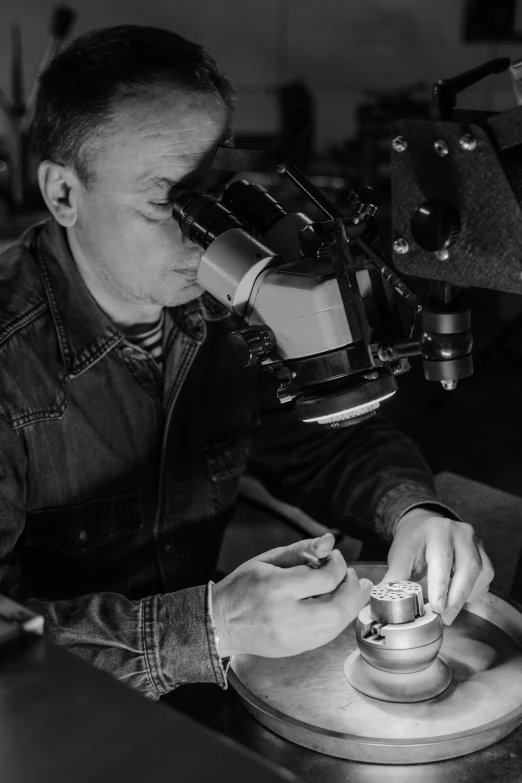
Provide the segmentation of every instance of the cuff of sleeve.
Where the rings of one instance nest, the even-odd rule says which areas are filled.
[[[208,585],[207,597],[209,625],[209,646],[211,647],[213,660],[217,671],[220,670],[220,674],[219,683],[223,689],[227,689],[228,685],[227,675],[231,660],[230,658],[221,658],[219,652],[219,636],[216,630],[213,617],[212,596],[212,588],[215,583],[211,580]]]
[[[378,505],[376,517],[376,533],[389,542],[393,540],[398,522],[407,512],[417,507],[427,508],[442,514],[451,519],[461,521],[460,517],[450,508],[442,503],[425,489],[417,485],[401,484],[383,496]]]
[[[158,695],[162,695],[185,683],[200,682],[209,682],[219,684],[223,689],[227,687],[226,673],[220,661],[214,636],[214,631],[209,610],[209,587],[205,585],[166,594],[151,596],[143,601],[142,631],[146,665],[149,677]]]

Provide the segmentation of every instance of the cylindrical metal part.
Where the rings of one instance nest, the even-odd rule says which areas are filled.
[[[433,308],[426,308],[421,311],[421,327],[423,331],[441,334],[451,334],[469,331],[471,327],[471,313],[469,307],[463,307],[455,310],[437,310]]]
[[[413,622],[416,618],[424,615],[424,604],[421,586],[417,583],[406,581],[394,582],[381,583],[373,588],[370,598],[370,611],[373,619],[383,624],[399,624]]]
[[[250,234],[261,241],[286,262],[297,261],[302,255],[299,237],[299,232],[314,222],[302,213],[289,213],[260,185],[243,180],[235,182],[227,188],[223,197],[223,204],[239,218]]]
[[[198,270],[198,283],[221,303],[240,316],[245,315],[249,299],[256,279],[263,270],[270,266],[279,264],[282,260],[273,256],[272,252],[240,228],[234,228],[218,236],[207,249],[203,255]]]
[[[470,308],[462,302],[459,306],[452,305],[426,308],[421,312],[421,322],[422,332],[419,343],[423,359],[423,366],[426,379],[434,381],[455,381],[472,375],[473,371],[472,351],[473,341],[471,330]]]
[[[222,203],[227,208],[243,222],[249,232],[258,239],[262,239],[272,226],[287,215],[286,210],[268,193],[264,187],[256,183],[251,183],[245,180],[240,180],[231,184],[226,190],[223,196]]]
[[[421,671],[431,665],[436,658],[442,643],[443,627],[440,615],[434,613],[428,603],[424,606],[420,584],[408,582],[392,582],[376,586],[372,592],[369,605],[362,609],[356,621],[356,636],[360,654],[369,665],[385,672],[402,675]]]
[[[415,647],[407,649],[389,649],[372,647],[369,645],[359,644],[359,651],[368,664],[382,671],[399,674],[414,673],[427,668],[436,658],[441,647],[442,635],[433,641],[421,647]]]
[[[282,258],[288,263],[299,260],[302,256],[302,251],[298,233],[312,223],[311,219],[302,213],[290,213],[277,222],[263,235],[262,240],[271,250]]]
[[[232,213],[211,196],[198,194],[192,191],[184,194],[174,203],[172,213],[173,218],[178,221],[181,230],[184,235],[204,249],[208,248],[211,243],[221,234],[231,229],[242,228],[242,224]]]

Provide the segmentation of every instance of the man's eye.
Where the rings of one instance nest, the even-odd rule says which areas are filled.
[[[173,203],[170,201],[166,202],[149,202],[154,208],[159,210],[162,211],[172,211],[173,207]]]

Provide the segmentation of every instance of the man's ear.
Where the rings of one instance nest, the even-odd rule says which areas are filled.
[[[78,195],[81,184],[76,174],[67,167],[48,161],[44,161],[39,164],[38,175],[39,186],[46,204],[53,217],[64,227],[72,227],[76,223],[78,215]]]

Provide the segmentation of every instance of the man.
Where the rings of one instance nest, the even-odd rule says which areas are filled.
[[[437,502],[429,473],[412,444],[377,417],[357,427],[332,432],[299,422],[290,404],[260,412],[257,368],[236,369],[228,355],[224,337],[236,325],[228,313],[197,286],[198,248],[183,239],[170,211],[173,198],[185,189],[208,189],[207,170],[215,147],[229,138],[233,90],[206,51],[165,30],[129,26],[95,31],[76,41],[48,67],[41,80],[32,133],[41,158],[38,180],[52,220],[32,229],[2,257],[0,268],[0,590],[14,595],[45,616],[48,633],[58,642],[155,699],[186,681],[226,682],[222,660],[238,652],[280,657],[320,646],[338,635],[367,601],[371,584],[348,570],[330,535],[273,551],[246,563],[214,586],[210,581],[225,526],[237,495],[239,477],[247,465],[275,494],[343,527],[392,540],[388,577],[400,579],[427,573],[430,602],[449,624],[467,599],[483,594],[492,577],[492,566],[472,530]],[[308,568],[305,550],[329,559],[321,569]]]

